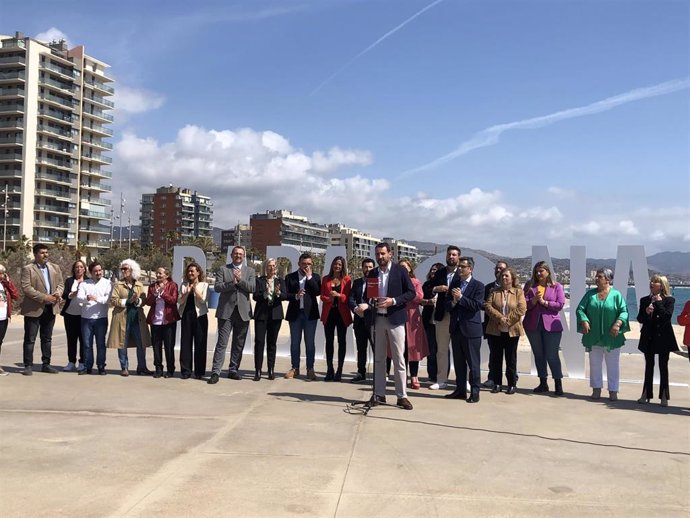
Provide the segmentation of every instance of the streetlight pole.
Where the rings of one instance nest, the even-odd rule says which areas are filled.
[[[128,247],[128,255],[131,255],[132,238],[131,219],[131,213],[130,211],[128,218],[128,242],[129,240]]]
[[[3,207],[4,211],[3,234],[3,252],[6,252],[6,237],[7,221],[9,213],[8,206],[8,184],[6,181],[4,188],[4,200]]]
[[[114,209],[111,205],[111,220],[110,241],[110,248],[112,249],[114,241],[114,223],[115,219],[114,214]]]
[[[123,194],[121,191],[120,215],[120,219],[119,217],[120,224],[119,229],[119,243],[120,249],[122,246],[122,230],[124,211],[124,205],[126,200],[124,199]]]

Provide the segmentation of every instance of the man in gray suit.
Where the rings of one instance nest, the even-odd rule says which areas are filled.
[[[64,286],[63,277],[60,267],[48,262],[49,254],[47,245],[37,244],[33,247],[34,261],[22,268],[20,282],[24,297],[21,306],[21,313],[24,317],[24,342],[23,347],[24,375],[32,375],[33,365],[33,354],[36,337],[40,329],[40,338],[42,357],[42,372],[53,374],[59,372],[50,365],[51,357],[52,335],[55,317],[60,311],[61,298]]]
[[[245,254],[244,248],[236,245],[231,252],[232,263],[221,268],[216,274],[215,279],[214,290],[220,294],[216,315],[218,322],[218,340],[215,348],[211,376],[207,383],[214,384],[218,382],[229,338],[232,332],[231,355],[228,377],[237,380],[241,379],[239,368],[249,324],[252,314],[249,296],[255,289],[255,270],[244,264]]]

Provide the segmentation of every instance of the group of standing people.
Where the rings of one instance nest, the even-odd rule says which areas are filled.
[[[261,277],[245,261],[245,250],[238,246],[231,251],[232,262],[217,271],[213,289],[220,294],[217,312],[218,330],[209,384],[218,383],[228,343],[232,335],[228,378],[240,379],[239,369],[250,320],[255,320],[254,381],[261,380],[266,350],[268,379],[274,379],[277,341],[283,318],[289,322],[291,366],[284,378],[300,377],[301,341],[306,343],[306,379],[315,380],[315,331],[319,319],[324,327],[326,360],[325,381],[341,381],[346,353],[347,328],[353,324],[357,350],[357,374],[350,382],[365,381],[368,349],[374,350],[374,405],[384,402],[386,380],[392,364],[398,407],[413,409],[406,394],[408,369],[411,389],[420,389],[419,362],[426,358],[431,390],[447,389],[452,349],[456,376],[455,390],[443,397],[477,403],[482,385],[493,393],[515,394],[518,380],[517,353],[519,337],[526,334],[533,352],[539,380],[535,393],[549,392],[548,369],[554,381],[554,395],[563,395],[562,370],[559,354],[563,326],[559,314],[565,303],[565,293],[545,261],[535,263],[530,280],[521,288],[516,272],[503,260],[496,263],[495,282],[485,285],[473,277],[474,261],[454,245],[446,250],[446,265],[434,263],[422,285],[407,260],[393,261],[391,246],[384,242],[375,247],[376,259],[363,259],[360,279],[352,280],[344,257],[335,257],[323,279],[312,271],[313,259],[309,253],[300,255],[297,271],[279,278],[275,259],[267,259]],[[205,376],[208,327],[208,284],[198,263],[187,264],[179,289],[166,267],[157,268],[156,281],[146,289],[139,280],[141,269],[135,261],[126,258],[120,265],[120,277],[114,284],[105,278],[101,263],[74,262],[71,276],[64,280],[60,269],[48,261],[49,253],[45,244],[33,247],[34,261],[21,270],[21,287],[24,294],[21,309],[24,319],[24,375],[32,375],[34,343],[40,335],[42,372],[58,373],[51,363],[52,331],[57,313],[63,316],[67,338],[68,364],[63,370],[86,374],[105,374],[107,348],[117,348],[122,376],[129,376],[128,348],[137,348],[137,374],[171,378],[176,370],[174,350],[177,321],[181,320],[180,377],[200,379]],[[577,325],[589,357],[591,398],[601,398],[604,363],[607,373],[609,400],[618,399],[620,371],[619,359],[625,333],[630,329],[625,297],[612,286],[614,272],[604,267],[596,272],[595,287],[587,292],[577,306]],[[657,356],[661,375],[659,394],[662,407],[669,401],[668,361],[670,352],[678,350],[671,320],[675,304],[666,278],[655,274],[650,281],[650,294],[641,299],[637,319],[642,324],[639,348],[645,355],[645,381],[639,403],[647,403],[653,396],[653,370]],[[20,294],[0,264],[0,348],[12,313],[12,303]],[[481,384],[479,367],[482,336],[489,345],[489,378]],[[153,346],[155,371],[146,368],[146,347]],[[678,324],[690,326],[690,303],[678,318]],[[689,326],[684,342],[690,342]],[[283,301],[289,302],[284,316]],[[317,297],[323,302],[319,313]],[[110,324],[107,312],[113,308]]]

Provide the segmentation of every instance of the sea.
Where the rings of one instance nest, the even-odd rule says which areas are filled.
[[[686,303],[690,300],[690,287],[681,286],[672,288],[672,295],[675,299],[674,313],[672,319],[672,324],[677,324],[677,317],[681,312]],[[626,302],[628,306],[629,318],[634,321],[637,317],[639,300],[635,296],[635,291],[633,287],[628,287]],[[639,294],[640,298],[648,294],[648,292],[646,291]]]

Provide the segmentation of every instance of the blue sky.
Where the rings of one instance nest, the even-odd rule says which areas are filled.
[[[511,256],[529,255],[532,244],[547,244],[554,256],[566,256],[570,244],[587,245],[588,256],[615,256],[615,244],[643,244],[649,253],[665,250],[690,251],[690,3],[685,1],[475,0],[266,0],[223,2],[115,2],[104,8],[82,1],[16,3],[0,0],[0,33],[47,37],[63,34],[72,45],[84,44],[88,53],[110,64],[118,93],[113,158],[113,199],[124,191],[129,211],[137,215],[140,194],[170,183],[190,187],[215,198],[215,225],[223,227],[247,221],[249,213],[276,208],[290,209],[323,223],[340,222],[375,234],[426,241],[449,242]]]

